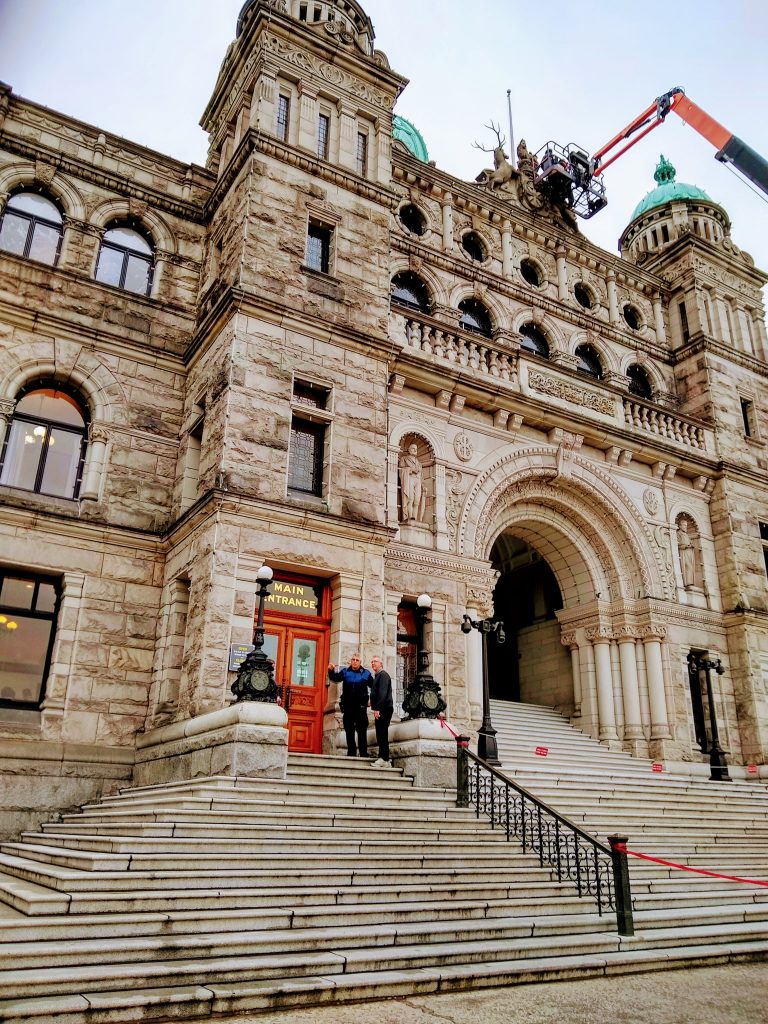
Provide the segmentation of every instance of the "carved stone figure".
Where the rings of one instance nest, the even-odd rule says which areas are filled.
[[[697,555],[696,546],[693,538],[688,531],[690,522],[685,518],[681,518],[678,522],[678,527],[676,536],[683,584],[686,590],[696,586],[696,567]]]
[[[489,149],[481,146],[477,143],[472,144],[477,148],[486,153],[493,152],[494,160],[494,168],[483,169],[475,180],[482,185],[487,185],[493,188],[498,188],[510,181],[513,173],[513,169],[504,150],[505,139],[500,132],[500,128],[491,122],[487,127],[497,136],[497,146]]]
[[[423,522],[426,497],[423,478],[423,470],[418,455],[418,449],[416,444],[410,444],[406,452],[401,453],[399,464],[399,475],[401,494],[401,522]]]

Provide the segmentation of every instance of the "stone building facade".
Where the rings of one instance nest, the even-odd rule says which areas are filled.
[[[505,619],[508,645],[489,651],[493,695],[558,707],[580,727],[615,748],[680,764],[706,762],[707,691],[686,667],[690,651],[723,659],[713,690],[722,739],[735,764],[765,766],[768,752],[768,602],[767,347],[761,291],[767,277],[732,243],[727,213],[704,194],[676,183],[667,163],[621,238],[621,258],[590,244],[564,210],[541,199],[524,144],[505,182],[463,182],[433,166],[392,109],[406,82],[374,46],[373,26],[355,0],[253,0],[245,4],[202,122],[211,139],[206,168],[179,163],[0,89],[0,570],[0,763],[8,832],[130,781],[141,736],[221,708],[231,701],[233,647],[252,638],[257,569],[269,563],[277,580],[267,608],[269,649],[290,699],[291,746],[307,751],[336,750],[340,729],[335,686],[325,687],[327,660],[382,653],[401,690],[413,668],[414,599],[425,591],[433,599],[427,640],[451,720],[464,728],[478,727],[482,702],[481,636],[458,629],[464,612]]]

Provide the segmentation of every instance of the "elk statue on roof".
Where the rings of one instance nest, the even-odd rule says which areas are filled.
[[[475,179],[479,184],[488,186],[493,189],[501,187],[511,180],[513,173],[513,167],[504,151],[505,139],[501,133],[500,128],[491,121],[486,127],[496,135],[497,143],[496,147],[488,148],[481,146],[478,142],[473,143],[473,147],[487,153],[493,153],[494,167],[483,170]]]

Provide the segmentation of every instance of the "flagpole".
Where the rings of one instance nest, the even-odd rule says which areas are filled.
[[[508,114],[509,118],[510,140],[510,162],[513,168],[517,170],[517,158],[515,144],[512,118],[511,97],[511,90],[507,89]]]

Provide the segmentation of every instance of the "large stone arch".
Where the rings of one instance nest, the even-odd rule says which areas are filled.
[[[593,600],[599,592],[603,600],[634,600],[648,596],[664,599],[671,598],[674,589],[648,527],[627,494],[608,473],[586,458],[572,455],[563,462],[554,447],[546,446],[519,451],[507,451],[489,464],[468,492],[460,519],[458,535],[459,554],[486,561],[497,538],[510,527],[548,560],[560,584],[566,606]]]

